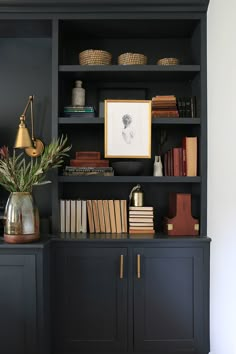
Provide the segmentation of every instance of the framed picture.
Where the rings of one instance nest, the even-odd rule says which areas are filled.
[[[104,124],[105,130],[105,158],[151,158],[151,100],[105,100],[105,120]]]

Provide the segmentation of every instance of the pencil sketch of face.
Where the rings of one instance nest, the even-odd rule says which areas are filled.
[[[127,144],[131,144],[135,134],[132,125],[132,119],[131,115],[127,114],[126,114],[122,116],[122,120],[124,127],[122,130],[122,136],[124,140]]]

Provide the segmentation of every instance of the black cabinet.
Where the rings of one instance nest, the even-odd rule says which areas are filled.
[[[0,352],[6,354],[50,354],[50,324],[49,293],[50,289],[49,282],[49,265],[48,261],[49,247],[40,243],[35,246],[30,246],[6,245],[0,242],[0,346]]]
[[[151,351],[159,353],[167,353],[171,352],[186,353],[203,352],[199,350],[202,346],[203,334],[202,330],[203,308],[203,251],[201,248],[140,248],[134,249],[134,266],[136,269],[134,276],[134,351]]]
[[[108,241],[102,244],[90,242],[82,243],[58,241],[54,246],[54,271],[55,285],[54,289],[55,303],[53,314],[54,320],[54,353],[118,352],[123,353],[127,352],[156,353],[166,354],[173,353],[189,353],[207,354],[209,350],[208,333],[208,315],[209,239],[202,243],[197,240],[187,241],[167,241],[163,240],[139,245],[135,242],[125,242],[115,245]]]
[[[64,352],[62,353],[73,352],[80,353],[84,351],[91,351],[110,352],[125,351],[126,345],[127,309],[127,275],[124,271],[127,255],[127,248],[92,248],[74,246],[70,247],[60,247],[55,249],[55,272],[56,284],[54,317],[55,321],[55,353]]]

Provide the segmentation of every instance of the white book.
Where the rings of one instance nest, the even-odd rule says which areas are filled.
[[[73,233],[77,232],[76,231],[76,200],[71,200],[71,210],[70,217],[71,221],[70,226],[70,231]]]
[[[82,201],[80,200],[76,200],[76,233],[80,233],[82,228]]]
[[[66,229],[65,226],[65,200],[62,200],[61,198],[60,203],[60,232],[64,233]]]
[[[65,232],[68,233],[70,232],[70,220],[71,222],[70,217],[70,200],[66,200],[65,203]]]
[[[87,205],[86,200],[82,200],[82,215],[81,230],[82,233],[86,233],[87,231]]]

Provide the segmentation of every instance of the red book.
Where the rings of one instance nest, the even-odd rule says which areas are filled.
[[[70,166],[79,167],[108,167],[109,165],[109,160],[93,160],[87,159],[89,160],[81,159],[73,159],[71,160],[70,161]]]

